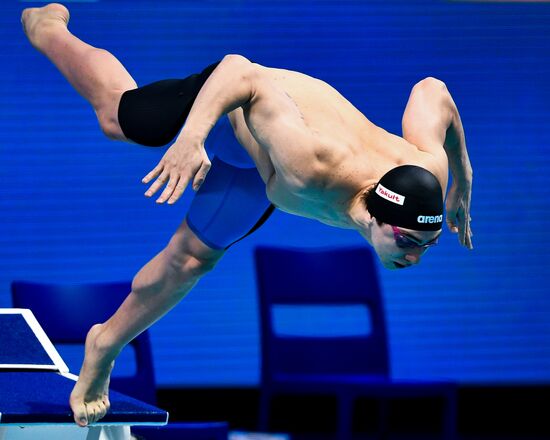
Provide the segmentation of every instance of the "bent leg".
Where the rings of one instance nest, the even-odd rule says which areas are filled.
[[[115,358],[125,345],[159,319],[177,304],[196,284],[206,273],[213,269],[225,252],[208,248],[188,227],[184,221],[166,247],[139,271],[132,282],[132,291],[112,317],[103,324],[94,325],[88,334],[85,347],[85,357],[78,380],[71,394],[70,403],[76,424],[84,426],[95,422],[104,416],[109,407],[108,392],[109,377]]]
[[[49,59],[60,71],[69,82],[93,107],[103,131],[110,138],[127,141],[118,123],[117,110],[121,95],[126,91],[136,88],[137,84],[121,63],[108,51],[94,47],[77,38],[68,30],[69,12],[63,5],[53,3],[41,8],[29,8],[24,10],[21,18],[24,30],[32,45]]]
[[[96,421],[103,416],[108,408],[108,382],[114,359],[127,343],[175,306],[222,257],[226,249],[260,226],[274,209],[265,195],[265,185],[255,169],[241,169],[214,158],[212,167],[206,181],[195,196],[187,217],[164,249],[139,271],[132,282],[132,291],[114,315],[106,323],[93,326],[86,339],[85,358],[78,381],[71,395],[70,403],[76,422],[83,426]]]

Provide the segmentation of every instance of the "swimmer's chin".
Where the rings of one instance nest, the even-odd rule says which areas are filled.
[[[392,270],[405,269],[409,267],[410,267],[410,265],[406,265],[396,262],[388,261],[390,262],[382,262],[383,267],[389,270]]]

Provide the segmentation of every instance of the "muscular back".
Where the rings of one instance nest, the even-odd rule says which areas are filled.
[[[403,139],[387,132],[372,123],[336,90],[325,82],[294,71],[257,66],[254,95],[247,107],[237,109],[229,115],[238,139],[254,160],[267,186],[267,195],[274,204],[284,211],[312,218],[336,226],[347,227],[347,212],[350,202],[357,194],[373,184],[389,169],[405,163],[416,164],[428,169],[439,168],[432,164],[434,158]]]

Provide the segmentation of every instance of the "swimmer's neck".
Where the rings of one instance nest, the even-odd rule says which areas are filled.
[[[365,197],[368,192],[373,189],[377,182],[373,181],[368,184],[351,199],[346,214],[349,228],[357,230],[370,244],[371,242],[371,229],[372,225],[375,220],[370,214],[366,208]]]

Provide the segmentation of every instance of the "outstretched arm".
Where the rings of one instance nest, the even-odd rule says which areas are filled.
[[[187,118],[185,126],[177,139],[190,135],[204,143],[209,133],[221,116],[250,102],[254,96],[255,86],[255,80],[254,76],[255,70],[253,63],[241,55],[226,55],[202,87]]]
[[[156,202],[161,203],[166,201],[170,204],[175,203],[183,193],[188,183],[192,180],[194,191],[198,190],[205,178],[211,165],[204,147],[204,143],[210,131],[221,116],[251,101],[254,95],[254,65],[244,57],[237,55],[226,55],[202,87],[187,118],[185,125],[178,136],[175,142],[167,151],[157,166],[143,179],[143,183],[149,183],[152,179],[157,178],[145,195],[149,197],[155,193],[166,183],[166,187]]]
[[[444,150],[453,178],[453,182],[448,194],[446,203],[447,219],[447,225],[452,232],[458,233],[460,242],[469,249],[473,248],[471,237],[473,235],[470,228],[470,205],[473,173],[466,146],[464,131],[458,110],[445,84],[441,81],[430,77],[419,82],[413,89],[403,117],[403,137],[408,141],[416,145],[420,149],[439,158]]]

